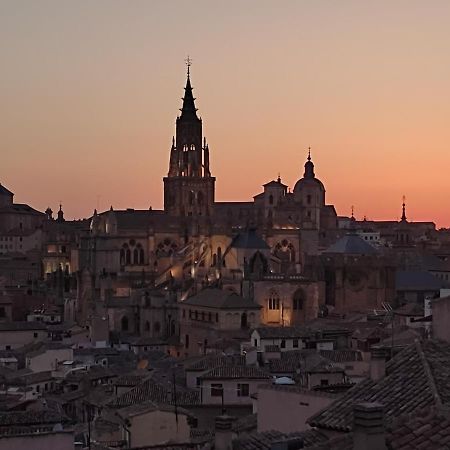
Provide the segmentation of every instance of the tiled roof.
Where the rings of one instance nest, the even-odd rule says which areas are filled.
[[[385,414],[387,423],[404,413],[414,413],[428,407],[445,404],[450,401],[450,350],[450,344],[434,341],[425,341],[423,344],[417,342],[403,350],[386,365],[386,376],[377,382],[367,379],[348,391],[340,398],[325,409],[308,419],[308,423],[312,426],[347,431],[352,430],[353,405],[362,402],[378,402],[384,405]]]
[[[450,418],[431,409],[426,411],[423,416],[417,415],[409,420],[399,420],[395,425],[387,437],[388,443],[388,448],[394,450],[412,450],[416,449],[437,450],[441,450],[450,449]]]
[[[0,322],[0,331],[25,331],[32,330],[30,331],[37,330],[45,330],[48,328],[41,322],[36,322],[20,321],[18,322]]]
[[[109,404],[111,407],[120,408],[126,407],[135,404],[151,401],[159,405],[165,404],[170,405],[175,404],[175,397],[173,391],[151,379],[149,379],[114,399]],[[184,388],[181,386],[176,386],[176,403],[180,406],[185,406],[196,405],[200,403],[199,399],[199,395],[197,391]]]
[[[221,366],[223,367],[218,367],[209,371],[200,377],[202,379],[237,379],[241,378],[246,379],[267,379],[271,376],[265,371],[257,367],[249,366]]]
[[[115,380],[114,379],[113,385],[117,386],[126,387],[134,387],[140,384],[145,378],[149,376],[149,372],[142,372],[144,373],[129,374],[125,374],[119,377]]]
[[[185,367],[185,371],[201,371],[210,370],[215,368],[229,365],[236,366],[240,366],[245,365],[245,355],[238,355],[226,356],[222,355],[218,356],[214,355],[215,356],[207,356]]]
[[[333,371],[334,369],[330,360],[325,358],[315,350],[295,350],[293,351],[281,352],[281,359],[274,359],[269,361],[269,368],[271,373],[294,373],[298,370],[305,372],[309,372],[320,369],[323,370],[327,369],[328,372]]]
[[[305,327],[300,326],[278,327],[265,326],[267,327],[260,327],[255,329],[258,333],[262,339],[290,338],[296,338],[309,337],[312,332]]]
[[[278,431],[268,431],[257,433],[246,434],[234,440],[232,446],[233,450],[270,450],[273,443],[284,440],[296,438],[302,439],[304,447],[307,447],[327,441],[327,437],[319,431],[315,430],[307,430],[305,431],[285,434]]]
[[[320,355],[336,363],[362,361],[362,356],[360,351],[353,350],[349,349],[338,349],[336,350],[320,350]]]
[[[16,426],[33,425],[68,422],[68,418],[54,411],[50,410],[32,410],[28,411],[21,411],[4,413],[0,413],[0,427],[9,426]]]
[[[186,305],[225,309],[260,309],[261,306],[249,299],[244,298],[232,291],[225,289],[207,288],[195,295],[186,299],[182,304]]]

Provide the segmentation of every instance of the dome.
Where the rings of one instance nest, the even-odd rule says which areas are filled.
[[[296,193],[307,187],[312,188],[318,187],[321,191],[325,191],[325,188],[323,184],[319,179],[315,178],[302,178],[296,182],[293,192]]]
[[[319,188],[323,193],[325,190],[324,185],[320,180],[315,177],[314,168],[314,163],[312,162],[310,153],[308,153],[308,157],[306,162],[304,166],[305,169],[303,177],[299,180],[297,182],[294,187],[294,193],[298,193],[305,188]]]

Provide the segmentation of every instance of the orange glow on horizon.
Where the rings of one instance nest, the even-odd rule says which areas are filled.
[[[450,116],[450,27],[450,2],[437,0],[429,2],[411,0],[364,2],[354,0],[332,3],[326,1],[282,3],[259,0],[219,3],[200,1],[194,5],[162,1],[63,3],[53,0],[37,2],[9,2],[0,8],[0,40],[6,44],[2,50],[0,130],[2,153],[0,182],[15,193],[15,201],[43,210],[50,205],[54,211],[61,200],[67,219],[89,217],[94,209],[161,208],[163,199],[162,179],[167,173],[170,146],[185,81],[184,60],[189,53],[193,60],[191,75],[197,105],[211,153],[211,172],[216,178],[216,201],[249,201],[262,190],[261,185],[281,174],[282,181],[291,188],[302,175],[309,145],[317,176],[325,183],[327,203],[335,205],[338,215],[350,216],[354,204],[356,219],[396,220],[401,216],[402,195],[406,195],[408,221],[434,221],[440,227],[450,227],[450,211],[445,200],[450,188],[450,128],[447,123]]]

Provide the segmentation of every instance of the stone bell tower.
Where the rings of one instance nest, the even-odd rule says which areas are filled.
[[[214,201],[215,177],[211,176],[209,165],[209,148],[202,134],[202,120],[197,115],[190,78],[190,70],[191,60],[187,58],[187,79],[180,116],[176,120],[176,136],[172,141],[168,175],[164,179],[164,210],[169,214],[181,216],[206,216],[210,215]]]

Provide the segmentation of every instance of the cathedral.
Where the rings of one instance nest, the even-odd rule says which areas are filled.
[[[130,305],[142,304],[143,300],[136,297],[135,288],[144,287],[175,292],[168,303],[183,301],[207,287],[228,289],[261,305],[261,323],[277,325],[290,325],[317,318],[327,301],[327,290],[325,280],[331,264],[328,256],[328,266],[320,261],[320,256],[339,236],[338,218],[334,206],[326,203],[325,186],[316,176],[315,167],[309,149],[303,172],[291,190],[279,177],[264,184],[261,191],[248,202],[220,202],[215,199],[215,179],[211,163],[215,155],[204,136],[202,119],[198,116],[188,67],[183,100],[169,154],[168,172],[164,179],[164,210],[116,210],[112,207],[107,211],[93,214],[89,232],[80,239],[78,267],[72,268],[80,274],[78,308],[86,315],[98,298],[105,303],[118,308],[112,320],[120,328],[120,317],[127,316],[126,330],[132,329],[139,333],[153,328],[130,311]],[[173,323],[161,324],[159,318],[157,329],[173,329]],[[154,301],[152,305],[163,304],[160,299]],[[378,289],[376,282],[371,281],[372,288]],[[124,298],[121,303],[117,298],[121,294]],[[330,306],[334,297],[330,294]]]

